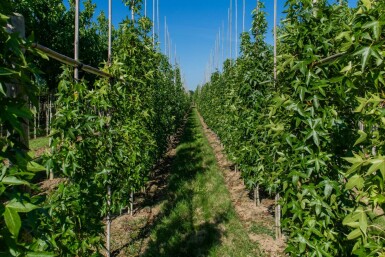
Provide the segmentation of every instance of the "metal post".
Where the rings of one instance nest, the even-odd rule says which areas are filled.
[[[112,59],[112,0],[109,0],[109,18],[108,27],[109,25],[108,34],[108,61],[109,65],[111,65]]]
[[[165,42],[164,51],[165,51],[164,53],[167,57],[167,19],[165,15],[164,31],[164,44]]]
[[[159,37],[160,33],[160,23],[159,8],[159,0],[157,0],[157,34]]]
[[[245,4],[245,0],[243,0],[243,27],[242,32],[245,32],[245,8],[246,10]]]
[[[75,32],[74,51],[74,58],[77,62],[79,59],[79,0],[75,0]],[[75,66],[74,75],[75,80],[78,80],[79,78],[79,74],[77,66],[76,68]]]
[[[135,19],[134,9],[135,1],[133,0],[131,2],[131,18],[133,22]]]
[[[230,32],[230,37],[229,35],[230,39],[230,61],[231,63],[232,55],[232,0],[230,0],[230,9],[229,16]]]
[[[276,87],[277,81],[277,0],[274,0],[274,84]]]
[[[153,8],[152,13],[153,11],[152,15],[153,25],[153,45],[155,48],[155,24],[156,26],[155,21],[155,0],[151,0],[153,1]]]
[[[238,0],[235,0],[235,59],[239,58],[238,57]]]

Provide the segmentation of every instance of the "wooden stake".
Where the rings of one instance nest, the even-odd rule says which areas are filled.
[[[254,189],[254,202],[256,206],[259,206],[260,204],[260,199],[259,188],[259,184],[257,184]]]
[[[38,138],[37,137],[37,108],[35,107],[34,122],[34,139]]]
[[[133,207],[134,197],[134,193],[135,192],[131,191],[130,196],[130,215],[133,216]]]
[[[282,236],[281,231],[281,206],[280,208],[279,202],[280,196],[278,192],[275,197],[275,218],[276,234],[276,238],[277,240],[281,239]]]
[[[110,211],[111,207],[111,187],[109,184],[107,187],[107,209],[108,207],[107,214],[107,224],[106,243],[107,257],[110,257],[111,255],[110,247],[111,229],[111,215]]]

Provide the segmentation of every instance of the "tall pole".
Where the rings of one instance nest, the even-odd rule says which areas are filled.
[[[112,58],[112,0],[109,0],[109,18],[108,27],[109,25],[108,34],[108,63],[111,64]]]
[[[134,7],[135,1],[133,0],[131,2],[131,18],[133,22],[135,18],[134,15]]]
[[[160,32],[160,23],[159,8],[159,0],[157,0],[157,34],[159,38]]]
[[[167,20],[165,15],[164,31],[164,45],[165,43],[164,48],[164,53],[167,57]]]
[[[274,86],[277,87],[277,0],[274,0]],[[276,237],[278,240],[281,239],[281,207],[279,203],[280,197],[279,192],[276,193],[275,202],[276,208],[275,212],[276,218]]]
[[[111,215],[110,211],[111,203],[111,187],[108,183],[107,188],[107,231],[106,236],[107,238],[106,243],[107,257],[111,257],[111,244],[110,240],[111,236]],[[108,64],[110,67],[112,60],[112,0],[109,0],[109,6],[108,15],[109,19],[108,24],[109,27],[108,32]]]
[[[79,0],[75,0],[75,31],[74,50],[74,58],[77,62],[79,59]],[[75,80],[78,80],[79,78],[79,74],[77,66],[76,68],[75,66],[74,75]]]
[[[230,13],[229,17],[230,16],[229,20],[230,24],[230,61],[231,63],[232,55],[232,0],[230,0]]]
[[[274,0],[274,83],[276,87],[277,79],[277,0]]]
[[[225,36],[224,38],[225,32],[224,25],[224,21],[222,21],[222,64],[224,61],[224,40]]]
[[[235,59],[239,58],[238,57],[238,0],[235,0]]]
[[[153,45],[155,48],[155,24],[156,26],[155,21],[155,0],[151,0],[153,1],[153,8],[152,13],[153,11],[152,15],[153,25],[153,39],[152,37],[153,41]]]
[[[229,53],[231,51],[231,47],[230,40],[231,42],[230,29],[230,8],[228,8],[228,23],[227,36],[229,40],[229,42],[227,46],[229,51],[227,54],[228,54],[228,58],[229,56],[230,58]]]
[[[243,25],[242,32],[245,32],[245,8],[246,10],[245,4],[245,0],[243,0]]]

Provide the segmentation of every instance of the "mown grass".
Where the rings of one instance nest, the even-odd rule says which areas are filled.
[[[163,208],[162,213],[155,223],[150,236],[150,241],[144,256],[155,256],[174,257],[181,256],[186,257],[191,256],[216,256],[220,257],[231,256],[260,256],[261,254],[256,244],[251,242],[246,231],[240,222],[231,203],[230,196],[216,162],[215,156],[204,135],[195,109],[194,108],[188,118],[185,130],[174,161],[168,191],[169,196]]]
[[[29,144],[30,151],[27,153],[34,158],[35,157],[37,157],[37,151],[43,148],[48,148],[49,144],[49,137],[41,137],[34,139],[30,139]]]
[[[35,150],[45,147],[48,147],[49,143],[49,138],[47,137],[41,137],[34,139],[30,139],[29,144],[30,150],[34,151]]]

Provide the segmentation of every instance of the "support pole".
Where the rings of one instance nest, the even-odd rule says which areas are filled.
[[[151,0],[153,1],[153,8],[152,13],[153,11],[152,15],[153,25],[153,39],[152,37],[153,42],[153,46],[155,49],[155,24],[156,26],[155,21],[155,0]]]
[[[157,34],[159,37],[160,33],[160,22],[159,7],[159,0],[157,0]]]
[[[164,21],[164,45],[165,43],[164,48],[164,53],[167,57],[167,19],[165,15],[164,19],[165,23]]]
[[[133,209],[134,195],[134,191],[131,191],[130,196],[130,215],[133,216]]]
[[[277,85],[277,0],[274,0],[274,82],[275,88]],[[281,207],[279,203],[280,196],[277,192],[275,199],[276,208],[275,212],[276,220],[276,238],[277,240],[281,239]]]
[[[75,61],[79,61],[79,0],[75,0],[75,32],[74,51],[74,57]],[[74,74],[75,81],[79,79],[79,72],[77,67],[75,67]]]
[[[135,15],[134,10],[135,0],[132,0],[131,3],[131,18],[133,22],[135,19]]]
[[[277,0],[274,0],[274,85],[277,86],[276,83],[277,85]]]
[[[108,10],[109,16],[109,20],[108,24],[109,28],[108,29],[108,61],[109,65],[111,65],[112,59],[112,0],[109,0],[109,12]]]
[[[106,242],[107,257],[110,257],[111,255],[111,250],[110,245],[111,245],[110,241],[111,237],[111,215],[110,211],[111,207],[111,187],[109,184],[107,187],[107,209],[108,207],[107,214],[107,223]]]
[[[235,59],[239,58],[238,57],[238,0],[235,0]]]
[[[243,20],[242,24],[243,22],[242,32],[245,32],[245,8],[246,10],[245,4],[245,0],[243,0],[243,19],[241,20]]]
[[[254,189],[254,201],[256,206],[259,206],[260,204],[260,199],[259,188],[259,184],[257,184]]]
[[[111,187],[109,184],[107,187],[107,222],[106,243],[107,257],[111,257],[111,194]],[[108,36],[108,65],[111,66],[112,62],[112,0],[109,0],[109,12],[108,10],[109,16],[109,20],[108,25],[109,23]],[[108,172],[107,176],[111,175]]]
[[[230,40],[230,61],[231,63],[232,55],[232,0],[230,0],[230,4],[229,19],[229,26],[230,36],[229,34]]]

